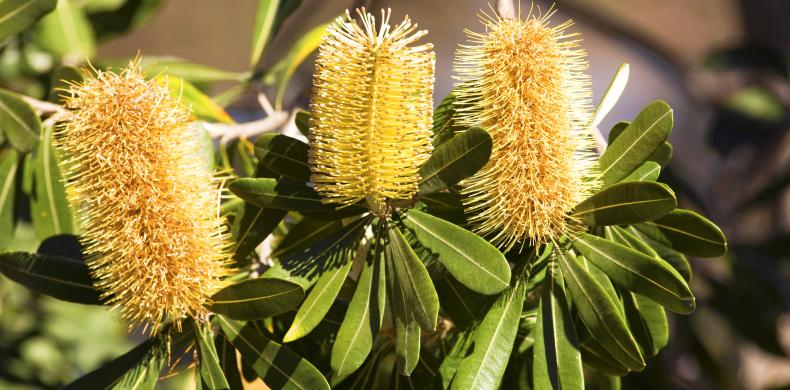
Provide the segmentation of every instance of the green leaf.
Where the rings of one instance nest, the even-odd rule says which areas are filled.
[[[469,231],[431,215],[415,210],[410,210],[402,221],[413,233],[422,246],[439,255],[439,260],[456,279],[472,290],[487,295],[499,293],[509,285],[511,273],[507,260],[501,252],[482,238]]]
[[[558,256],[566,286],[582,320],[595,338],[600,341],[607,350],[619,363],[632,370],[641,370],[645,365],[637,344],[630,332],[622,315],[618,305],[599,283],[586,271],[582,267],[571,253],[563,252]]]
[[[695,305],[695,299],[688,286],[679,273],[661,259],[654,258],[622,245],[585,233],[573,242],[574,247],[583,255],[602,270],[619,285],[629,290],[646,296],[661,304],[671,311],[686,314],[693,312]]]
[[[149,75],[167,75],[193,83],[205,83],[221,81],[243,81],[246,75],[243,73],[231,72],[201,64],[192,63],[178,58],[170,57],[156,57],[144,56],[141,61],[141,65]]]
[[[331,22],[317,26],[309,31],[293,45],[288,53],[278,62],[274,65],[264,78],[264,84],[269,85],[277,84],[277,89],[275,101],[275,106],[278,107],[282,106],[282,102],[286,88],[291,77],[298,67],[312,52],[316,50],[323,39],[327,27]]]
[[[646,161],[656,149],[666,141],[672,129],[673,123],[672,109],[664,101],[656,101],[644,108],[639,114],[608,147],[599,160],[601,167],[601,175],[605,185],[610,185],[620,181]]]
[[[661,167],[665,167],[671,160],[673,156],[673,149],[672,145],[668,142],[663,142],[648,158],[648,160],[658,163]]]
[[[534,386],[540,389],[584,389],[584,382],[579,344],[569,310],[569,306],[562,283],[561,276],[558,272],[547,280],[540,302],[535,337],[533,366]]]
[[[456,376],[452,383],[452,389],[493,389],[497,388],[504,374],[515,340],[518,329],[519,319],[524,301],[526,288],[524,283],[518,280],[513,285],[502,293],[488,311],[478,327],[474,336],[474,351],[463,359],[457,369]]]
[[[383,318],[384,302],[382,295],[385,291],[384,264],[382,264],[381,248],[374,248],[367,253],[371,258],[364,262],[355,290],[332,348],[330,363],[335,376],[334,383],[338,382],[358,369],[364,363],[372,348]]]
[[[626,121],[620,121],[616,123],[615,123],[611,129],[608,138],[608,144],[609,144],[613,143],[616,138],[630,125],[630,122]]]
[[[240,371],[235,349],[226,338],[221,335],[215,338],[215,342],[217,353],[223,373],[228,383],[231,390],[243,390],[243,386],[241,379]]]
[[[299,309],[290,327],[283,338],[283,342],[286,343],[302,338],[315,328],[328,312],[345,281],[353,262],[346,259],[345,264],[334,264],[325,269]]]
[[[179,100],[186,105],[190,107],[191,112],[194,116],[203,121],[211,122],[234,123],[229,114],[219,105],[193,85],[181,78],[170,75],[161,75],[155,79],[158,84],[166,86],[173,98]]]
[[[661,173],[661,165],[654,161],[646,161],[630,174],[623,179],[624,182],[633,181],[656,181]]]
[[[109,389],[119,381],[123,375],[144,359],[151,352],[155,345],[158,338],[153,338],[145,341],[126,353],[95,370],[90,372],[64,387],[63,390],[103,389]]]
[[[486,131],[478,127],[473,127],[456,135],[436,148],[428,160],[424,163],[419,172],[421,179],[419,186],[419,194],[423,195],[433,193],[449,187],[474,174],[487,163],[491,153],[492,143],[492,138]]]
[[[7,149],[4,153],[0,151],[0,232],[4,232],[0,237],[0,252],[13,238],[10,233],[14,231],[15,221],[14,214],[14,210],[16,183],[19,161],[20,160],[18,152],[12,149]]]
[[[723,256],[727,251],[727,240],[720,228],[704,217],[690,210],[677,209],[670,213],[653,221],[644,223],[645,229],[639,228],[646,233],[649,237],[678,251],[691,256],[700,257],[716,257]]]
[[[58,0],[55,10],[41,19],[36,30],[36,42],[45,50],[60,56],[68,56],[81,63],[84,59],[93,57],[96,51],[95,39],[92,27],[83,9],[75,4],[73,0]]]
[[[249,254],[253,252],[258,245],[275,230],[287,213],[287,210],[260,208],[245,202],[243,210],[241,215],[237,215],[234,221],[234,237],[236,244],[234,257],[238,261],[245,259]]]
[[[5,0],[0,3],[0,41],[4,41],[8,38],[25,30],[40,18],[54,9],[57,2],[56,0]]]
[[[432,130],[433,134],[433,146],[436,148],[453,137],[455,133],[464,130],[464,129],[456,125],[453,117],[455,114],[455,102],[456,98],[455,94],[452,92],[445,97],[434,111],[433,118],[433,126]]]
[[[330,389],[329,385],[324,376],[311,363],[295,354],[287,348],[269,339],[256,329],[253,323],[238,322],[219,316],[218,320],[227,338],[236,348],[245,360],[268,387],[279,389]]]
[[[618,362],[616,358],[606,350],[606,349],[597,339],[588,337],[581,345],[581,352],[583,364],[598,371],[612,375],[621,376],[627,374],[630,370],[626,367]]]
[[[599,103],[594,110],[589,127],[593,128],[598,126],[606,115],[608,114],[618,101],[627,84],[630,71],[630,67],[628,63],[624,63],[619,68],[606,91],[604,93]]]
[[[29,289],[64,301],[87,304],[101,304],[99,291],[95,289],[87,266],[80,260],[57,256],[43,255],[19,252],[12,252],[0,254],[0,272],[10,279],[25,286]]]
[[[263,53],[265,47],[270,37],[280,1],[278,0],[259,0],[254,28],[250,64],[251,69],[256,67]]]
[[[274,208],[284,210],[296,210],[302,212],[311,212],[332,211],[332,207],[324,204],[316,191],[302,183],[286,180],[278,180],[270,178],[242,178],[234,181],[229,185],[229,189],[238,196],[254,205],[264,208]]]
[[[308,156],[308,145],[303,142],[291,137],[280,134],[266,134],[259,137],[255,143],[255,155],[259,158],[259,163],[278,175],[280,175],[292,180],[303,181],[308,181],[310,177],[310,168],[307,162]]]
[[[598,226],[628,224],[649,221],[667,214],[677,207],[677,202],[674,194],[668,186],[662,183],[633,181],[635,182],[621,182],[603,189],[576,206],[572,215],[589,226]]]
[[[270,278],[257,278],[246,280],[223,288],[212,296],[210,307],[213,312],[224,315],[230,318],[240,320],[257,320],[281,314],[296,308],[301,302],[304,296],[304,292],[301,286],[295,283],[285,280]]]
[[[444,277],[434,281],[443,312],[451,319],[456,327],[461,328],[465,328],[482,320],[486,310],[491,304],[496,297],[482,295],[471,290],[463,285],[450,275]]]
[[[310,112],[303,110],[297,110],[297,111],[294,117],[295,124],[300,133],[306,137],[309,135],[310,123]]]
[[[685,255],[673,249],[650,238],[636,227],[643,228],[642,224],[634,225],[628,226],[627,232],[632,234],[641,245],[638,247],[628,244],[633,248],[641,251],[647,254],[642,248],[646,245],[650,248],[649,254],[656,253],[658,257],[664,260],[675,268],[687,282],[691,282],[692,274],[691,266]]]
[[[340,221],[318,221],[308,218],[304,218],[291,228],[272,253],[272,257],[277,258],[290,255],[296,252],[308,250],[316,243],[335,234],[343,228],[343,223]]]
[[[44,128],[42,139],[39,143],[34,160],[34,195],[31,200],[31,214],[33,225],[37,235],[40,239],[60,234],[69,234],[74,232],[74,225],[69,204],[66,198],[66,192],[58,164],[59,156],[52,144],[52,136],[53,128],[49,126]]]
[[[230,386],[228,383],[222,370],[210,326],[202,325],[195,323],[199,356],[199,366],[200,376],[204,387],[213,390],[230,390]]]
[[[41,124],[37,115],[30,105],[24,101],[16,94],[5,90],[0,90],[0,128],[4,133],[9,143],[19,152],[26,153],[35,149],[39,142],[41,130]],[[1,8],[6,3],[0,3]]]
[[[436,329],[439,305],[438,296],[425,266],[409,245],[400,230],[395,226],[390,224],[387,228],[389,242],[388,246],[392,269],[387,271],[390,276],[400,284],[400,289],[404,297],[403,301],[420,327],[426,331],[432,331]]]
[[[61,65],[54,69],[51,78],[51,82],[49,90],[48,100],[57,104],[64,104],[66,95],[65,90],[70,89],[70,83],[77,83],[83,81],[83,74],[76,68],[64,65]]]
[[[426,205],[425,212],[432,215],[452,223],[459,227],[468,228],[468,223],[464,211],[461,195],[457,192],[440,192],[420,197],[420,202]]]
[[[651,300],[637,294],[631,293],[625,293],[623,296],[624,307],[629,326],[633,333],[641,349],[642,353],[646,356],[654,356],[667,344],[669,336],[669,331],[667,317],[663,307]]]

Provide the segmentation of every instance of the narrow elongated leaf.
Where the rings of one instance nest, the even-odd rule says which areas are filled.
[[[196,331],[199,354],[199,366],[200,376],[204,387],[213,390],[231,390],[222,370],[210,327],[201,325],[196,323]]]
[[[308,145],[303,142],[291,137],[280,134],[265,134],[258,138],[255,143],[255,153],[258,158],[260,163],[273,172],[277,174],[293,180],[306,181],[310,179],[310,169],[307,162],[308,150]]]
[[[37,25],[35,41],[43,48],[52,53],[63,56],[70,56],[80,62],[86,58],[91,58],[95,54],[96,46],[93,29],[83,9],[70,0],[59,0],[54,11],[45,16]]]
[[[324,317],[329,310],[338,294],[347,276],[353,262],[348,260],[341,266],[339,265],[324,271],[298,311],[293,321],[291,326],[283,338],[284,343],[290,342],[305,336],[313,330]]]
[[[457,369],[456,376],[452,383],[452,389],[492,389],[497,388],[502,379],[514,344],[518,328],[519,319],[523,304],[526,289],[524,283],[520,281],[515,281],[513,286],[502,292],[496,301],[485,315],[474,335],[474,348],[473,353],[463,359]]]
[[[275,105],[280,108],[289,80],[298,67],[312,52],[316,50],[323,39],[326,29],[331,22],[317,26],[305,34],[293,45],[288,53],[278,62],[274,65],[264,78],[264,84],[271,85],[277,84],[277,90],[275,100]]]
[[[571,253],[563,252],[558,256],[567,288],[582,320],[592,334],[612,355],[618,362],[632,370],[641,370],[645,365],[637,344],[634,338],[631,334],[623,317],[612,298],[599,283],[594,280],[581,266]]]
[[[626,121],[619,121],[613,125],[610,131],[608,138],[608,142],[609,144],[613,143],[616,138],[630,125],[630,122]]]
[[[259,0],[254,28],[250,63],[250,67],[254,68],[258,63],[272,32],[280,0]]]
[[[0,254],[0,272],[11,279],[33,291],[51,296],[64,301],[87,304],[101,304],[99,291],[95,289],[87,266],[80,260],[62,257],[19,252]]]
[[[466,228],[468,225],[464,211],[461,195],[457,192],[441,192],[419,197],[420,201],[426,205],[425,212],[450,222],[457,226]]]
[[[664,183],[632,181],[618,183],[603,189],[576,206],[573,215],[589,226],[595,226],[629,224],[637,223],[652,220],[667,214],[678,205],[673,191]]]
[[[207,83],[221,81],[242,81],[245,77],[245,73],[232,72],[201,64],[194,63],[173,57],[159,57],[143,56],[140,64],[146,69],[147,74],[152,75],[156,75],[160,74],[172,76],[185,80],[191,83]],[[125,63],[121,63],[117,66],[125,66]]]
[[[690,210],[678,209],[671,213],[653,221],[644,224],[644,229],[640,224],[639,228],[651,238],[687,255],[699,257],[716,257],[724,255],[727,250],[727,241],[722,231],[713,223],[704,217]]]
[[[79,378],[73,382],[63,387],[63,390],[104,389],[110,388],[119,381],[122,376],[133,367],[143,360],[150,352],[153,348],[157,339],[153,338],[145,341],[126,353],[113,360],[101,367]]]
[[[646,161],[630,174],[623,179],[623,181],[656,181],[661,173],[661,165],[654,161]]]
[[[317,242],[326,238],[334,234],[343,229],[343,223],[339,221],[318,221],[307,218],[304,218],[291,228],[272,253],[272,257],[278,257],[287,256],[293,253],[306,250],[313,246]]]
[[[589,337],[581,345],[581,353],[584,365],[604,373],[612,375],[621,376],[626,374],[631,370],[618,362],[616,358],[606,350],[606,348],[596,339]]]
[[[59,156],[52,144],[52,136],[53,128],[49,126],[44,129],[41,141],[35,154],[34,185],[34,195],[31,200],[31,210],[33,225],[37,235],[40,239],[60,234],[70,234],[74,232],[72,216],[66,196],[63,182],[58,163]]]
[[[0,90],[0,126],[10,144],[19,152],[26,153],[34,150],[39,142],[41,130],[41,124],[38,117],[32,107],[24,101],[17,94],[4,90]],[[5,6],[6,2],[0,3],[0,7]]]
[[[4,41],[8,38],[25,30],[40,18],[54,9],[58,0],[5,0],[0,3],[0,41]]]
[[[695,305],[695,299],[688,286],[680,274],[662,260],[644,254],[628,247],[588,234],[584,234],[573,242],[574,247],[588,259],[602,270],[619,285],[629,290],[646,296],[661,304],[671,311],[686,314],[693,312]]]
[[[393,272],[389,274],[398,282],[405,297],[405,305],[411,312],[416,320],[425,331],[435,331],[437,321],[439,305],[438,296],[425,266],[410,247],[400,231],[395,225],[389,225],[387,231],[389,240],[388,245],[392,258]]]
[[[451,91],[440,103],[438,107],[434,110],[433,119],[433,125],[432,130],[433,134],[432,141],[435,148],[444,143],[453,137],[455,133],[464,130],[464,129],[456,124],[454,119],[455,109],[455,103],[456,99],[455,94]]]
[[[654,356],[667,344],[669,334],[667,317],[663,307],[651,300],[637,294],[631,293],[625,293],[623,296],[626,318],[633,333],[641,349],[642,353],[646,356]]]
[[[19,155],[17,151],[9,148],[5,153],[0,152],[0,232],[4,232],[9,233],[14,231],[14,208],[16,184],[16,180],[19,162]],[[6,247],[6,244],[13,238],[11,234],[2,234],[0,237],[0,250]]]
[[[626,230],[642,244],[638,246],[628,244],[633,248],[641,251],[646,254],[656,252],[657,256],[665,261],[678,271],[687,283],[691,282],[692,274],[691,266],[685,255],[667,246],[652,239],[636,227],[642,228],[641,224],[628,226]],[[651,250],[647,251],[643,250],[644,246],[648,246]]]
[[[323,204],[318,193],[304,183],[283,179],[278,180],[270,178],[243,178],[236,180],[229,185],[229,189],[238,196],[256,206],[264,208],[273,208],[283,210],[296,210],[317,219],[336,219],[356,215],[365,211],[365,207],[354,205],[349,206],[337,211],[332,206]]]
[[[244,359],[269,388],[284,389],[330,389],[329,385],[325,377],[311,363],[295,354],[287,348],[269,339],[259,332],[252,323],[245,323],[231,320],[219,315],[218,320],[227,338],[239,351]]]
[[[170,75],[161,75],[156,79],[158,83],[167,87],[172,97],[180,101],[189,106],[193,115],[203,121],[211,122],[234,123],[229,114],[218,104],[189,82],[181,78]]]
[[[448,274],[446,277],[434,281],[437,292],[440,299],[442,310],[449,318],[453,320],[454,325],[460,328],[465,328],[482,320],[486,310],[496,297],[482,295],[473,291],[466,287]]]
[[[285,280],[270,278],[258,278],[247,280],[225,287],[212,296],[210,307],[213,312],[224,315],[232,319],[245,320],[257,320],[281,314],[296,308],[301,302],[304,296],[304,292],[301,286],[295,283]]]
[[[619,68],[609,86],[603,95],[599,103],[593,113],[591,122],[589,127],[593,128],[598,126],[615,105],[619,99],[627,84],[630,71],[630,67],[628,63],[624,63]]]
[[[413,319],[410,313],[406,318],[396,313],[395,318],[396,339],[395,346],[397,364],[401,375],[409,376],[416,367],[419,362],[420,350],[420,326],[417,321]]]
[[[579,344],[569,311],[569,306],[561,280],[561,276],[558,269],[556,274],[547,279],[540,302],[535,335],[533,366],[534,386],[541,389],[584,389],[584,382],[581,357]]]
[[[424,195],[439,191],[449,187],[474,174],[486,164],[491,154],[492,142],[491,136],[484,130],[478,127],[473,127],[456,135],[436,148],[429,159],[424,163],[419,172],[421,179],[419,186],[419,194]]]
[[[673,124],[672,110],[666,102],[656,101],[644,108],[638,115],[608,147],[599,160],[601,167],[601,175],[605,185],[610,185],[618,182],[632,172],[651,156],[656,149],[666,141],[671,131]]]
[[[509,284],[511,275],[509,266],[503,254],[488,242],[471,232],[438,218],[416,210],[410,210],[402,221],[414,234],[422,246],[439,255],[439,260],[456,279],[472,290],[487,295],[495,294],[505,289]]]
[[[337,380],[333,379],[335,383],[358,369],[364,363],[372,348],[380,327],[383,314],[383,302],[378,298],[385,288],[381,283],[384,270],[380,261],[379,248],[374,248],[368,252],[372,258],[365,261],[354,292],[344,319],[337,334],[332,350],[330,363],[334,374]]]
[[[661,166],[661,167],[665,167],[671,160],[673,156],[673,146],[668,142],[663,142],[648,158],[647,160],[655,162]]]
[[[310,112],[302,110],[298,110],[296,113],[294,118],[295,124],[300,133],[305,136],[308,136],[309,132],[310,124],[309,126],[310,118]]]
[[[215,344],[222,371],[228,383],[231,390],[243,390],[243,385],[241,381],[241,377],[235,349],[226,338],[220,335],[215,338]]]
[[[266,208],[261,208],[245,202],[242,214],[235,217],[233,233],[236,244],[234,255],[237,262],[247,258],[263,240],[271,234],[287,214],[286,210]]]

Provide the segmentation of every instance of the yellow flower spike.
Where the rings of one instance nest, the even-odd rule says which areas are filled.
[[[410,200],[417,192],[419,181],[419,169],[431,153],[432,101],[435,56],[430,43],[411,46],[428,32],[417,30],[408,17],[393,29],[389,24],[390,11],[382,11],[381,24],[377,30],[375,17],[363,9],[356,11],[362,21],[361,28],[352,18],[349,12],[327,28],[327,33],[317,55],[309,132],[311,179],[325,203],[349,205],[365,199],[375,214],[382,216],[389,213],[388,200]]]
[[[572,208],[599,187],[593,172],[596,166],[593,141],[585,129],[591,106],[590,80],[586,73],[588,65],[577,34],[567,32],[573,21],[551,27],[547,21],[554,11],[538,16],[530,11],[526,19],[491,17],[482,13],[481,20],[486,30],[484,34],[466,31],[469,43],[458,48],[454,69],[459,82],[456,93],[456,121],[463,126],[481,125],[490,132],[494,142],[490,160],[484,168],[462,183],[466,208],[476,232],[490,237],[493,243],[506,251],[517,245],[545,243],[579,230],[579,226],[568,215]]]
[[[222,284],[220,278],[229,274],[229,235],[218,213],[219,189],[213,174],[201,154],[202,134],[188,124],[189,109],[171,97],[168,86],[143,78],[138,61],[134,61],[119,74],[99,71],[82,83],[71,86],[65,105],[69,109],[55,134],[55,144],[63,156],[61,167],[66,183],[67,195],[77,218],[87,262],[95,282],[107,304],[120,306],[123,317],[153,334],[164,319],[174,320],[179,327],[183,318],[205,318],[208,312],[205,306],[209,298]]]

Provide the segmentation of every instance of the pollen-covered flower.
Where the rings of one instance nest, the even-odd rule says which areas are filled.
[[[189,123],[189,109],[171,96],[166,85],[144,78],[136,61],[119,74],[99,71],[94,76],[70,88],[65,105],[70,109],[56,133],[55,143],[64,157],[61,166],[66,184],[68,197],[77,218],[87,261],[97,286],[102,292],[107,304],[120,306],[122,316],[155,332],[158,324],[166,317],[179,323],[185,317],[201,318],[208,313],[204,305],[221,284],[220,278],[228,274],[228,236],[217,211],[219,190],[210,167],[206,165],[201,153],[202,135]]]
[[[435,56],[431,44],[412,45],[428,32],[417,30],[407,17],[393,29],[389,24],[390,11],[382,12],[381,25],[377,28],[374,16],[362,10],[356,10],[362,22],[361,28],[348,12],[329,27],[317,55],[311,108],[309,161],[312,173],[311,180],[326,203],[349,205],[365,199],[375,214],[387,214],[387,200],[411,199],[416,193],[419,182],[419,169],[431,152],[432,98]]]
[[[592,153],[593,142],[585,130],[591,103],[585,51],[579,48],[578,34],[567,32],[572,20],[553,27],[546,22],[553,12],[535,16],[531,10],[526,19],[480,16],[485,29],[484,33],[467,32],[469,43],[460,47],[457,53],[455,71],[460,83],[456,90],[456,121],[465,126],[482,125],[493,137],[493,150],[488,164],[476,174],[462,183],[471,222],[479,234],[491,236],[494,243],[505,249],[511,249],[516,243],[535,244],[548,242],[574,230],[575,225],[567,214],[576,204],[587,197],[597,186],[592,173],[596,163]]]

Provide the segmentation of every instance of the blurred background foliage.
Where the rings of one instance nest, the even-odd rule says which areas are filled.
[[[675,157],[662,178],[676,189],[682,207],[700,210],[725,230],[731,244],[726,259],[694,260],[693,286],[699,307],[692,316],[671,316],[671,343],[640,373],[629,374],[622,383],[625,389],[790,389],[790,215],[790,140],[788,58],[790,51],[790,2],[778,0],[631,1],[601,0],[557,0],[558,18],[573,17],[589,51],[594,93],[599,97],[620,63],[632,63],[631,83],[610,118],[632,118],[648,101],[664,97],[676,110]],[[58,101],[52,90],[61,78],[77,79],[74,69],[89,62],[97,69],[124,63],[141,51],[152,73],[164,72],[188,81],[180,92],[189,94],[197,116],[216,122],[255,120],[265,115],[255,95],[261,88],[274,95],[277,110],[307,106],[312,69],[310,59],[298,66],[309,52],[302,39],[314,29],[352,6],[392,7],[396,19],[407,13],[429,32],[437,54],[436,102],[450,92],[450,67],[456,44],[463,40],[462,28],[475,25],[476,11],[487,6],[485,1],[424,1],[283,0],[295,14],[282,25],[263,58],[249,55],[258,0],[58,0],[54,11],[38,21],[32,29],[0,41],[0,86],[38,99]],[[56,388],[126,350],[135,343],[113,313],[101,307],[75,305],[40,296],[0,277],[0,389]],[[0,237],[1,249],[34,251],[47,233],[29,223],[18,223],[14,237]],[[170,388],[181,388],[194,379],[186,373],[161,384]],[[15,204],[14,211],[22,221],[30,221],[30,204]],[[603,130],[614,124],[605,120]]]

